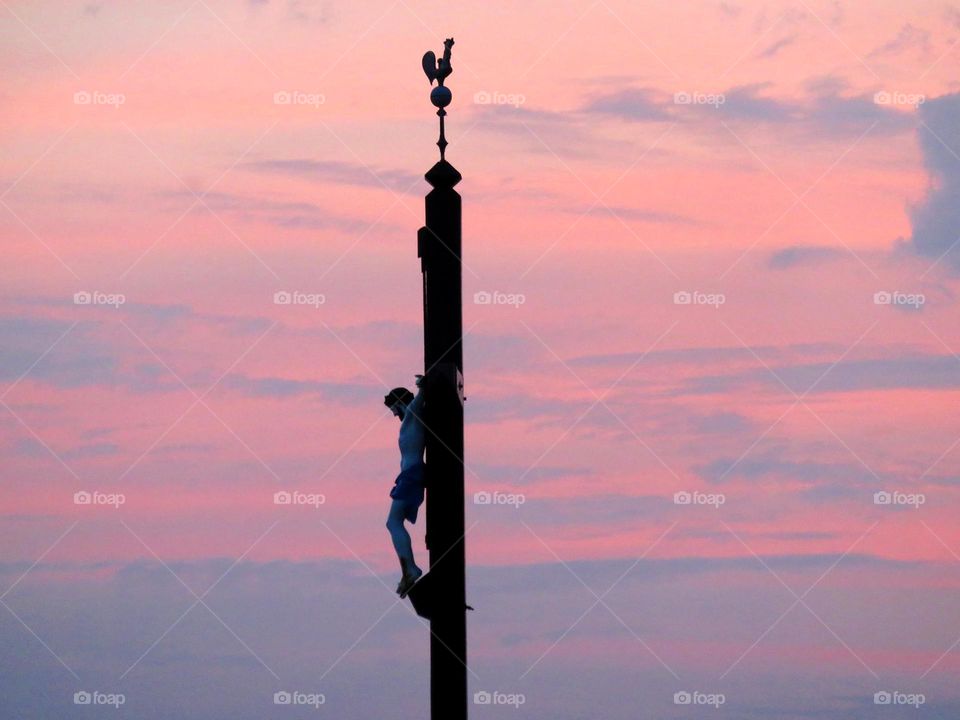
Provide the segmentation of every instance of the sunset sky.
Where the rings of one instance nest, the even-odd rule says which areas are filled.
[[[393,592],[400,570],[384,524],[399,463],[396,423],[381,396],[423,371],[422,290],[415,235],[423,220],[424,173],[437,160],[437,120],[419,58],[454,36],[447,157],[463,175],[464,346],[470,691],[522,695],[522,706],[470,704],[472,718],[951,718],[960,715],[960,412],[960,75],[960,4],[941,0],[627,2],[208,0],[0,1],[0,234],[4,249],[0,275],[0,688],[5,718],[121,717],[201,719],[427,717],[429,630]],[[274,705],[276,691],[324,694],[320,708]],[[75,692],[123,694],[121,709],[76,705]],[[277,491],[322,495],[322,505],[275,505]],[[676,701],[682,692],[723,695],[722,707]],[[418,562],[425,566],[424,513],[412,530]],[[516,504],[474,502],[474,493],[514,494]]]

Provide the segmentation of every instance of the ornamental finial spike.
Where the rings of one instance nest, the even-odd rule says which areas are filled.
[[[432,51],[426,52],[422,59],[423,69],[431,85],[436,80],[437,86],[431,90],[430,98],[433,105],[438,108],[437,114],[440,119],[440,136],[437,144],[440,149],[440,159],[444,162],[444,155],[447,144],[444,133],[444,118],[446,114],[445,108],[452,101],[452,93],[444,84],[444,80],[452,73],[451,56],[451,51],[455,39],[449,38],[444,41],[444,49],[443,56],[438,60]]]

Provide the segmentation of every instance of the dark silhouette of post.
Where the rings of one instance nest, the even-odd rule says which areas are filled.
[[[446,143],[443,120],[452,95],[442,83],[452,70],[449,57],[453,39],[446,40],[443,57],[438,62],[432,52],[423,57],[423,67],[432,84],[435,79],[439,85],[431,91],[431,101],[439,110],[441,159],[424,176],[433,189],[425,197],[425,226],[418,231],[418,250],[423,276],[425,397],[426,449],[426,541],[430,559],[431,631],[431,720],[465,720],[467,716],[467,653],[465,579],[464,415],[463,410],[461,217],[461,196],[453,189],[462,176],[444,157]]]

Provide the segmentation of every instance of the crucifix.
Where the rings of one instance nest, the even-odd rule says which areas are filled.
[[[443,56],[438,60],[432,51],[425,54],[421,64],[432,87],[430,97],[440,119],[440,159],[424,176],[433,189],[425,197],[425,226],[418,231],[418,256],[422,260],[425,388],[426,464],[424,484],[426,491],[426,542],[429,553],[430,569],[410,590],[409,595],[417,613],[430,620],[431,720],[466,720],[468,706],[465,577],[464,400],[462,334],[461,196],[453,189],[462,176],[445,158],[446,141],[444,119],[453,94],[443,83],[452,71],[450,55],[454,39],[445,39]]]

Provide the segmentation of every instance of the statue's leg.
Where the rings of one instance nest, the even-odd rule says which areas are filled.
[[[396,551],[401,564],[401,572],[405,575],[412,571],[415,566],[411,539],[404,523],[404,506],[400,500],[394,499],[392,502],[386,525],[390,533]]]

